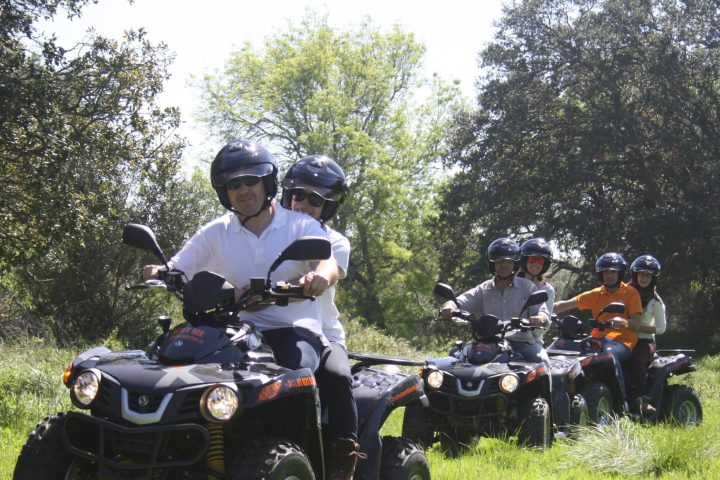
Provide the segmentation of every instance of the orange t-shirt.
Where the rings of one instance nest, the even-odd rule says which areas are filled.
[[[635,314],[642,314],[642,306],[640,296],[636,289],[625,283],[621,282],[617,290],[613,292],[609,292],[604,285],[589,291],[580,294],[574,298],[578,309],[583,310],[591,310],[593,316],[597,321],[597,316],[600,310],[610,303],[615,302],[622,302],[625,306],[625,312],[619,316],[626,319]],[[632,349],[637,342],[637,333],[626,328],[622,327],[618,330],[611,329],[601,330],[594,328],[591,334],[593,338],[601,338],[605,337],[611,340],[620,342]]]

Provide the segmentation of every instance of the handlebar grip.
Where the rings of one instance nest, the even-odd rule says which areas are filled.
[[[278,282],[273,289],[274,294],[275,293],[293,295],[293,296],[300,295],[304,296],[303,286],[298,286],[283,282]]]

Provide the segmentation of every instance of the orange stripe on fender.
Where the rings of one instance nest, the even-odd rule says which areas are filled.
[[[300,377],[300,378],[289,380],[286,384],[291,388],[299,388],[312,387],[316,385],[316,381],[314,377]]]
[[[394,402],[396,402],[401,399],[419,390],[419,384],[418,385],[417,383],[408,388],[390,398]]]

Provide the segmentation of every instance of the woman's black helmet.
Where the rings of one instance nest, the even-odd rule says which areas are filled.
[[[634,260],[631,265],[632,277],[633,281],[637,284],[637,272],[646,272],[652,275],[653,277],[650,284],[651,287],[657,283],[657,278],[660,274],[661,270],[661,266],[658,260],[654,257],[650,255],[642,255]]]
[[[524,241],[520,248],[521,257],[520,259],[520,263],[523,270],[527,271],[527,261],[529,256],[537,256],[545,258],[545,260],[540,275],[544,274],[548,269],[551,263],[552,257],[552,252],[549,243],[543,238],[534,238]]]
[[[622,281],[625,275],[627,264],[621,255],[617,253],[612,252],[610,253],[606,253],[602,255],[597,259],[595,267],[600,283],[603,283],[603,277],[602,272],[605,270],[613,270],[619,272],[618,283]],[[610,287],[616,286],[614,285]]]
[[[324,223],[335,215],[340,204],[344,201],[348,188],[345,174],[341,167],[327,155],[312,155],[303,158],[290,167],[282,182],[282,189],[281,206],[290,209],[292,201],[292,189],[302,188],[315,192],[326,200],[319,220]]]
[[[505,259],[515,261],[514,266],[513,273],[519,268],[520,254],[520,248],[516,242],[509,238],[506,237],[497,239],[490,243],[487,252],[487,256],[488,266],[491,273],[495,273],[495,261]]]
[[[277,164],[275,159],[269,151],[260,145],[252,141],[243,139],[236,139],[225,145],[217,154],[211,165],[210,177],[212,185],[215,190],[222,205],[229,210],[233,210],[226,189],[227,182],[239,176],[249,175],[261,177],[265,190],[266,199],[262,209],[266,208],[276,196],[278,187],[277,178]]]

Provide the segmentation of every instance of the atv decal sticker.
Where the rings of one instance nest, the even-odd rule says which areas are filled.
[[[205,383],[205,381],[189,372],[197,366],[195,365],[190,365],[188,366],[175,366],[161,369],[166,374],[155,384],[155,388],[162,388],[169,387],[177,380],[187,385],[201,383]]]

